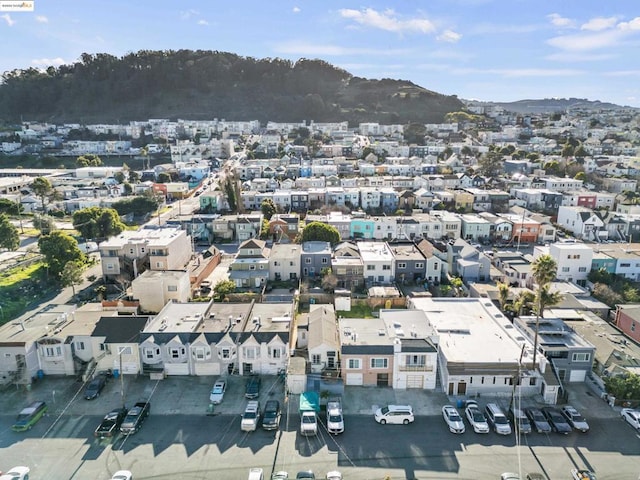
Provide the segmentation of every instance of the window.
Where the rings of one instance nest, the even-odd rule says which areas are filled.
[[[311,258],[307,257],[306,259],[305,257],[305,264],[311,264]]]
[[[568,267],[562,267],[562,272],[566,272],[565,273],[570,271],[570,268]]]
[[[152,348],[154,347],[147,347],[143,349],[144,358],[149,359],[154,359],[155,357],[160,355],[160,350],[158,347]]]
[[[588,353],[573,353],[572,356],[572,362],[586,362],[590,361],[590,354]]]
[[[177,286],[175,285],[168,285],[167,290],[170,292],[176,292],[177,290]]]
[[[633,322],[631,324],[631,331],[634,332],[635,332],[636,324],[637,323]]]
[[[416,262],[415,264],[415,268],[417,269],[421,269],[424,268],[424,263],[422,262]],[[437,263],[435,263],[434,266],[435,269],[437,269]]]
[[[388,368],[388,359],[384,358],[372,358],[370,361],[370,368],[375,369],[377,369]]]
[[[221,351],[221,357],[224,359],[230,359],[230,355],[231,353],[229,348],[223,348]]]
[[[175,348],[170,348],[169,351],[170,358],[174,359],[178,359],[182,358],[185,354],[185,347],[177,347]]]
[[[373,265],[367,265],[367,269],[368,271],[372,271],[375,270],[375,266]]]
[[[256,347],[244,347],[243,349],[244,357],[247,359],[254,359],[258,357],[256,349]]]
[[[630,267],[631,264],[629,263],[622,263],[621,262],[620,267],[628,267],[626,268]]]
[[[324,259],[323,257],[321,262],[322,264],[326,264],[328,263],[328,259],[325,257]]]
[[[163,264],[162,262],[156,262],[156,268],[162,268]]]
[[[321,355],[319,354],[313,354],[311,358],[311,363],[314,364],[320,364],[321,362]]]
[[[250,265],[249,268],[249,270],[255,270],[256,268],[256,266],[254,265]]]
[[[382,268],[384,270],[391,270],[391,265],[383,265]]]
[[[356,359],[352,358],[348,360],[348,369],[360,369],[361,367],[361,361],[360,359]]]
[[[282,351],[280,347],[276,347],[278,348],[270,348],[270,351],[269,356],[273,358],[281,358],[282,354]]]
[[[587,271],[586,267],[579,267],[578,271],[581,272],[585,272]]]
[[[406,263],[398,263],[398,269],[406,269]]]
[[[60,346],[49,346],[45,347],[45,356],[48,357],[61,357],[62,355],[62,347]]]
[[[77,341],[79,342],[75,342],[75,348],[78,350],[85,350],[85,345],[83,341]]]

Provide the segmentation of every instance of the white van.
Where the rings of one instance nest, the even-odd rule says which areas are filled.
[[[510,424],[508,419],[498,405],[494,403],[489,403],[485,408],[487,419],[490,425],[492,426],[496,433],[504,435],[510,435],[512,432]]]
[[[377,409],[374,419],[381,424],[408,424],[414,422],[414,414],[411,406],[407,405],[390,405]]]

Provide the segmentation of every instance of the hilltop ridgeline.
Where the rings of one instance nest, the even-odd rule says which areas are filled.
[[[33,68],[5,72],[0,87],[0,120],[16,121],[22,118],[59,123],[64,122],[103,123],[158,118],[171,118],[247,120],[294,122],[312,119],[319,122],[348,121],[353,125],[363,122],[376,122],[390,124],[414,122],[425,123],[441,122],[446,113],[463,110],[463,103],[456,97],[439,94],[406,81],[389,79],[373,80],[357,77],[322,60],[302,59],[296,62],[280,59],[256,59],[218,51],[149,51],[143,50],[120,58],[107,54],[83,54],[78,62],[43,71]]]

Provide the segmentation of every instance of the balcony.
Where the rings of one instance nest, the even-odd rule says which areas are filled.
[[[400,365],[399,367],[399,371],[404,372],[432,372],[434,368],[432,365],[420,364],[411,364],[409,365]]]

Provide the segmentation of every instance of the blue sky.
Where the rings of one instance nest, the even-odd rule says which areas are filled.
[[[118,56],[143,49],[163,50],[194,49],[226,51],[258,58],[319,58],[361,77],[405,79],[436,92],[489,101],[511,101],[531,98],[578,97],[640,107],[640,2],[636,0],[406,0],[353,2],[348,0],[197,1],[35,0],[34,12],[0,12],[0,71],[76,62],[82,52],[94,53],[103,52]]]

